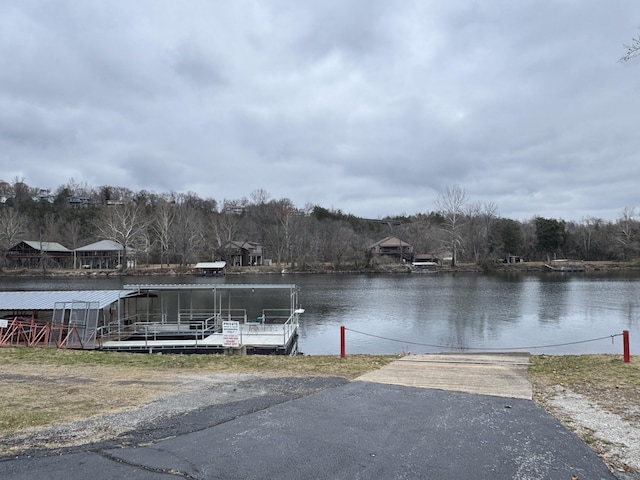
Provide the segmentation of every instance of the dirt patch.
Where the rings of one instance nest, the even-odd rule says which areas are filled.
[[[261,393],[237,386],[253,376],[244,374],[195,375],[184,372],[166,372],[97,367],[84,367],[79,371],[73,367],[58,367],[37,374],[29,372],[12,373],[0,372],[3,382],[2,397],[11,398],[11,403],[15,408],[15,415],[11,413],[11,406],[1,414],[2,425],[24,424],[25,416],[32,419],[34,426],[16,430],[5,428],[4,435],[0,436],[0,442],[3,446],[0,456],[13,455],[26,450],[56,449],[108,440],[143,425],[150,425],[161,418],[180,414],[201,407]]]
[[[243,374],[214,374],[172,373],[162,372],[166,377],[161,381],[137,378],[128,378],[123,389],[111,392],[121,401],[135,388],[148,390],[146,397],[137,396],[138,403],[128,399],[129,406],[90,416],[77,415],[72,421],[56,423],[25,429],[0,437],[0,456],[51,454],[60,451],[67,451],[76,447],[85,448],[88,444],[106,446],[110,448],[134,445],[141,445],[178,434],[181,428],[191,428],[184,420],[186,414],[205,408],[228,403],[239,405],[245,402],[261,405],[260,397],[265,405],[311,394],[323,389],[345,383],[345,379],[338,377],[285,377]],[[107,386],[97,379],[96,384]]]
[[[4,406],[0,412],[0,434],[9,434],[25,428],[37,428],[44,425],[68,423],[88,418],[100,414],[120,412],[152,402],[161,397],[198,388],[198,382],[179,372],[143,371],[127,368],[96,366],[62,366],[2,365],[0,369],[0,377],[3,387],[0,391],[0,403]]]

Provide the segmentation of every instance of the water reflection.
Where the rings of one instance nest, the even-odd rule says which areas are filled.
[[[416,353],[443,351],[522,348],[533,353],[622,353],[621,340],[568,345],[568,343],[621,333],[624,328],[630,330],[631,348],[634,355],[640,351],[638,274],[580,274],[574,275],[545,273],[539,274],[496,275],[458,274],[373,276],[361,275],[287,275],[231,276],[212,278],[182,276],[164,277],[0,278],[0,288],[5,290],[54,289],[89,289],[120,288],[123,284],[142,283],[266,283],[295,284],[300,287],[299,303],[307,312],[301,316],[300,350],[307,354],[337,354],[339,350],[339,332],[341,324],[347,327],[347,353],[394,353],[405,351]],[[283,300],[271,297],[269,291],[235,293],[221,301],[231,303],[234,308],[246,308],[249,317],[259,315],[262,308],[280,308]],[[212,302],[206,292],[198,292],[195,302]],[[176,309],[178,299],[166,308]],[[195,301],[184,297],[179,302]]]
[[[538,321],[543,324],[546,323],[557,323],[565,315],[568,301],[570,280],[565,274],[550,273],[539,278],[538,287]]]

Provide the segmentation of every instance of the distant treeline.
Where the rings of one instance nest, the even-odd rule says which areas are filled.
[[[390,234],[414,246],[415,253],[433,254],[440,258],[452,258],[452,262],[471,262],[489,264],[514,256],[531,261],[546,261],[553,258],[567,258],[585,260],[627,261],[638,257],[640,232],[633,208],[625,208],[616,222],[589,217],[579,222],[537,217],[524,222],[498,217],[495,206],[469,203],[460,187],[449,188],[437,201],[438,211],[378,219],[366,219],[317,205],[295,206],[288,198],[274,199],[264,190],[256,190],[247,198],[224,200],[221,206],[215,199],[200,197],[193,192],[156,194],[145,190],[136,192],[120,187],[104,186],[97,188],[79,185],[71,181],[53,192],[29,186],[18,178],[12,183],[0,181],[0,247],[5,251],[22,240],[57,242],[72,249],[103,239],[115,240],[137,253],[138,263],[187,265],[195,262],[221,259],[221,247],[230,241],[253,242],[263,245],[263,257],[278,265],[284,264],[302,269],[324,264],[339,269],[362,269],[381,259],[372,258],[368,246]]]

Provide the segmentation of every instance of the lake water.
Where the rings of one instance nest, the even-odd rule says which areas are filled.
[[[426,353],[452,351],[526,351],[539,354],[622,353],[622,330],[630,330],[631,354],[640,354],[640,274],[618,273],[560,274],[551,272],[538,274],[515,274],[349,275],[232,275],[216,278],[187,277],[31,278],[1,278],[1,290],[76,289],[120,288],[125,283],[292,283],[300,286],[299,301],[305,312],[301,317],[299,348],[304,354],[339,354],[340,325],[346,326],[346,353]],[[241,299],[246,305],[233,304],[233,308],[247,308],[251,313],[259,311],[270,299],[257,296]]]

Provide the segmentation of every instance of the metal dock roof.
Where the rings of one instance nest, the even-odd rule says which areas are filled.
[[[39,310],[54,310],[56,303],[77,301],[86,302],[98,302],[100,309],[104,308],[121,299],[130,296],[135,295],[137,292],[130,290],[69,290],[67,291],[8,291],[0,292],[0,311]]]

